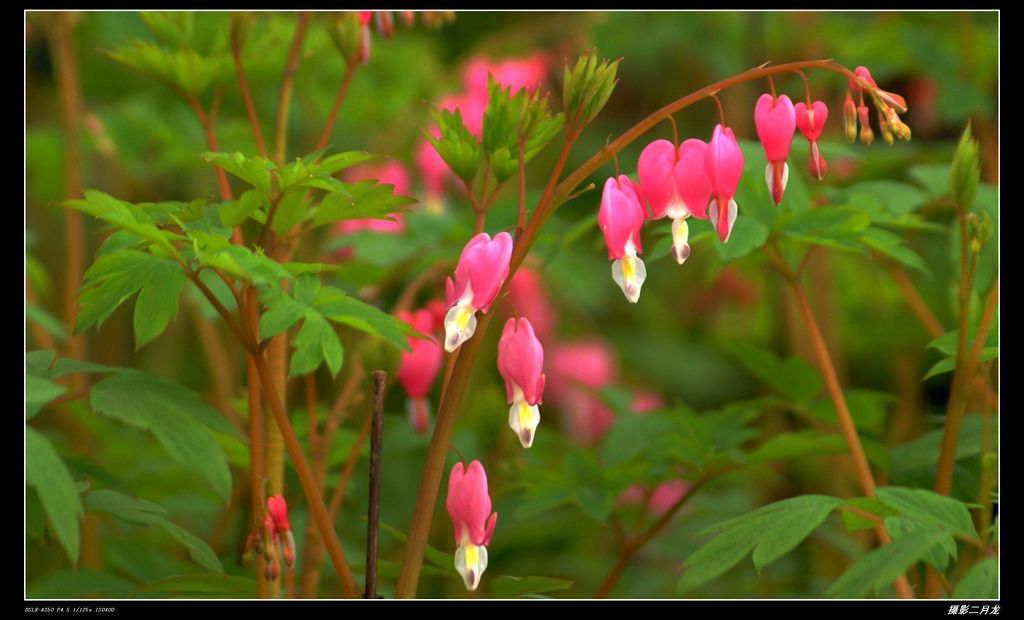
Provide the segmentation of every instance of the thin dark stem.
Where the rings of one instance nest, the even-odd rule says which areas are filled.
[[[371,435],[371,445],[369,471],[369,491],[366,560],[365,593],[363,598],[370,599],[376,599],[376,591],[377,537],[379,522],[380,500],[380,466],[384,401],[383,397],[387,372],[380,370],[372,372],[373,380],[373,405]]]
[[[333,104],[317,142],[313,150],[318,151],[326,147],[332,130],[342,103],[346,96],[348,88],[355,73],[358,63],[346,64],[346,68],[340,85]]]
[[[263,157],[267,157],[267,153],[266,144],[263,137],[255,107],[243,68],[241,54],[241,49],[236,45],[232,45],[232,53],[235,69],[249,121],[259,154]]]

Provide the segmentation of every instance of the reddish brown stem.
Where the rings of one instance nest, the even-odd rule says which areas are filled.
[[[332,130],[342,103],[346,96],[350,84],[356,70],[357,64],[346,64],[346,68],[332,107],[329,113],[324,126],[313,150],[318,151],[327,146],[330,136]]]
[[[274,161],[280,165],[284,162],[287,143],[287,128],[294,74],[297,69],[300,58],[300,53],[310,16],[309,12],[300,12],[298,16],[295,30],[286,60],[280,88],[274,124]]]
[[[267,157],[267,153],[266,144],[263,137],[255,107],[243,68],[241,54],[241,50],[237,45],[232,45],[232,55],[239,84],[249,121],[259,154],[263,157]]]

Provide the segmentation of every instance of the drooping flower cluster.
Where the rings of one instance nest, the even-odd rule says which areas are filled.
[[[446,509],[452,521],[457,549],[455,553],[455,566],[466,586],[471,591],[476,589],[488,563],[487,545],[490,541],[496,524],[497,514],[491,512],[491,500],[489,496],[486,474],[480,461],[472,461],[467,469],[462,462],[455,464],[449,476]]]
[[[295,545],[294,538],[289,526],[286,501],[282,495],[276,495],[267,498],[267,510],[264,517],[263,526],[263,546],[266,563],[265,577],[271,581],[276,580],[280,573],[279,557],[283,557],[285,564],[290,568],[294,566],[295,560]]]
[[[735,197],[744,169],[744,157],[733,131],[722,122],[715,126],[708,144],[696,139],[686,139],[681,145],[658,139],[644,147],[637,164],[638,183],[633,183],[625,174],[610,178],[605,182],[598,218],[613,265],[613,278],[630,302],[637,303],[646,272],[645,264],[637,257],[641,250],[640,231],[644,221],[636,214],[643,211],[647,219],[672,218],[672,256],[680,265],[690,257],[688,218],[709,219],[720,241],[727,244],[740,212]],[[767,161],[764,176],[770,199],[776,206],[782,202],[790,171],[787,161],[796,129],[808,140],[810,147],[808,170],[813,177],[822,181],[827,171],[827,164],[818,146],[818,140],[828,116],[828,109],[822,101],[811,101],[809,89],[806,102],[794,104],[786,94],[777,95],[774,90],[759,97],[754,110],[755,127]],[[878,88],[866,67],[858,67],[849,81],[850,90],[859,93],[860,105],[855,107],[851,93],[847,92],[844,110],[846,132],[851,141],[856,139],[858,118],[863,142],[870,143],[873,139],[864,98],[866,92],[879,110],[879,125],[885,140],[891,144],[894,136],[909,140],[911,131],[897,116],[906,110],[904,98]]]

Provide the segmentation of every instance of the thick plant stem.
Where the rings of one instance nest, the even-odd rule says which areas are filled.
[[[257,354],[255,358],[257,371],[271,410],[306,498],[311,517],[316,521],[333,566],[339,578],[343,591],[348,598],[358,598],[358,591],[352,574],[348,565],[320,493],[313,478],[313,474],[288,419],[282,402],[274,385],[271,372],[262,356]]]
[[[899,287],[912,311],[919,320],[931,338],[935,339],[943,335],[945,330],[931,311],[915,288],[904,270],[894,263],[890,263],[886,267]]]
[[[790,286],[807,329],[813,351],[820,371],[825,381],[827,390],[835,408],[840,428],[849,449],[860,485],[865,497],[875,497],[875,482],[831,359],[822,334],[803,289],[798,280],[788,269],[782,259],[772,251],[769,255]],[[892,585],[900,598],[914,598],[913,592],[905,576],[901,575]],[[888,544],[891,539],[883,525],[875,525],[876,534],[882,544]]]
[[[658,534],[666,527],[673,517],[712,477],[706,476],[696,482],[648,528],[623,545],[618,560],[595,593],[594,598],[606,598],[635,554],[648,542]]]
[[[297,69],[300,58],[300,53],[310,16],[309,12],[301,12],[298,16],[295,30],[284,68],[279,94],[274,124],[274,161],[280,165],[284,162],[287,144],[287,128],[294,74]]]
[[[507,291],[508,283],[526,256],[542,226],[553,211],[573,193],[575,189],[604,163],[667,117],[730,86],[780,73],[816,68],[838,73],[849,79],[860,80],[853,72],[830,60],[797,62],[751,69],[693,92],[661,108],[635,125],[614,141],[607,145],[559,183],[559,179],[573,142],[568,135],[553,171],[521,237],[516,240],[511,259],[509,273],[499,297]],[[485,338],[491,315],[485,314],[478,323],[475,336],[461,346],[451,374],[442,387],[442,397],[414,509],[414,517],[405,548],[402,566],[396,589],[396,597],[411,598],[415,596],[441,478],[456,413],[471,372],[480,341]]]
[[[262,530],[263,500],[263,481],[265,477],[265,447],[264,443],[265,427],[259,379],[254,356],[250,354],[247,358],[248,425],[250,464],[249,480],[252,510],[252,532],[259,536]],[[241,311],[249,331],[258,340],[259,330],[256,303],[256,288],[250,286],[245,289],[245,304]],[[266,579],[265,560],[264,554],[256,553],[256,567],[257,597],[262,598],[269,598],[271,593],[270,582]]]
[[[80,133],[82,122],[82,105],[79,84],[78,61],[75,49],[73,15],[68,13],[54,13],[50,41],[51,57],[55,59],[55,66],[61,109],[61,128],[64,158],[63,177],[65,198],[79,198],[82,183]],[[74,327],[77,316],[76,294],[82,278],[85,244],[82,214],[74,209],[64,209],[66,256],[63,295],[66,322],[70,336],[67,343],[67,355],[75,359],[86,359],[84,334],[74,335]],[[76,373],[72,378],[72,386],[77,389],[84,387],[85,373]]]

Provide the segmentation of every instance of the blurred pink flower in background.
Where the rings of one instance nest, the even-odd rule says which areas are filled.
[[[550,300],[544,288],[543,277],[541,273],[529,267],[523,266],[516,271],[511,280],[507,297],[515,315],[528,318],[538,338],[542,341],[549,342],[553,334],[556,318],[555,312]]]
[[[397,313],[398,318],[408,323],[416,330],[426,335],[431,335],[431,341],[407,336],[407,341],[412,351],[402,351],[396,375],[407,396],[407,410],[412,427],[421,435],[425,433],[429,424],[430,414],[430,404],[427,397],[440,368],[443,356],[440,344],[433,338],[432,333],[436,328],[435,317],[430,309],[419,309],[412,313],[403,311]]]
[[[570,437],[579,444],[590,444],[600,440],[614,422],[615,415],[594,392],[612,383],[617,377],[617,369],[610,348],[600,340],[558,344],[553,347],[548,368],[548,391],[566,415],[564,421]]]

